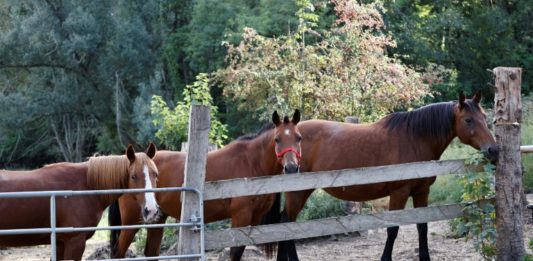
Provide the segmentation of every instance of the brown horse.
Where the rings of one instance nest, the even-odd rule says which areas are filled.
[[[499,149],[487,126],[485,113],[480,105],[480,93],[476,94],[472,100],[465,100],[465,96],[461,93],[458,102],[435,103],[409,112],[393,113],[372,124],[350,124],[318,120],[305,121],[299,124],[299,129],[305,142],[302,146],[301,172],[310,172],[395,164],[420,161],[437,160],[455,136],[462,142],[482,151],[492,162],[498,158]],[[436,177],[411,180],[323,189],[329,194],[340,199],[352,201],[365,201],[390,196],[389,210],[403,209],[409,197],[413,198],[414,208],[427,206],[430,188]],[[286,192],[286,202],[283,219],[295,220],[313,190]],[[427,242],[427,223],[417,224],[419,236],[419,260],[430,260]],[[279,243],[278,260],[298,260],[293,240]],[[391,260],[393,246],[399,227],[387,228],[388,237],[381,260]]]
[[[153,183],[158,173],[157,169],[151,158],[155,155],[156,147],[151,143],[146,153],[135,153],[131,145],[126,149],[126,156],[111,156],[91,157],[88,162],[76,163],[59,163],[48,165],[39,169],[28,171],[0,171],[0,192],[8,192],[58,190],[88,190],[111,189],[140,188],[149,187],[145,184]],[[91,227],[97,225],[105,208],[121,195],[99,195],[66,197],[56,197],[56,227]],[[0,203],[0,229],[35,228],[41,228],[50,227],[50,201],[48,197],[35,197],[33,198],[1,198]],[[57,234],[57,258],[61,260],[81,260],[85,247],[85,241],[95,233],[91,232],[61,233]],[[50,244],[50,233],[45,234],[11,235],[0,235],[0,245],[11,247]],[[145,200],[144,193],[135,194],[137,209],[144,209],[143,218],[147,220],[159,218],[159,209],[155,202],[153,194]]]
[[[300,146],[301,138],[297,126],[301,114],[296,110],[291,121],[287,116],[282,121],[276,112],[273,113],[273,124],[268,125],[256,134],[242,137],[218,150],[208,153],[205,180],[209,181],[249,177],[265,176],[283,173],[295,173],[299,171]],[[231,218],[232,226],[237,227],[260,224],[262,219],[277,200],[278,217],[279,215],[279,194],[274,194],[254,196],[249,196],[208,201],[204,202],[204,219],[205,223]],[[154,159],[160,173],[156,187],[177,187],[182,186],[186,153],[167,151],[159,151]],[[119,200],[120,219],[117,215],[116,209],[110,210],[109,220],[111,225],[119,225],[119,219],[123,225],[138,224],[139,216],[139,210],[131,199],[124,195]],[[165,214],[180,219],[181,210],[180,193],[157,193],[157,201]],[[111,242],[113,257],[118,258],[123,257],[137,230],[123,230],[119,232],[118,245],[116,233],[111,233]],[[145,256],[158,256],[159,252],[163,229],[148,229]],[[231,248],[230,255],[232,260],[240,260],[244,250],[245,246]],[[164,223],[165,219],[160,220]]]

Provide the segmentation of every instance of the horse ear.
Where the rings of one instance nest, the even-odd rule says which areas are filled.
[[[150,142],[150,143],[146,151],[147,156],[152,159],[154,157],[157,150],[157,149],[154,143]]]
[[[135,160],[136,159],[135,152],[132,145],[130,144],[129,144],[126,150],[126,155],[130,162],[133,163]]]
[[[274,126],[279,126],[281,123],[280,117],[277,112],[278,111],[274,111],[274,113],[272,115],[272,122],[276,125]]]
[[[481,91],[478,90],[475,94],[473,98],[472,99],[475,103],[479,104],[481,100],[482,94],[481,95]]]
[[[465,107],[465,102],[466,98],[463,91],[460,91],[459,98],[459,108],[462,109]]]
[[[292,119],[292,122],[295,126],[300,120],[300,111],[297,109],[295,109]]]

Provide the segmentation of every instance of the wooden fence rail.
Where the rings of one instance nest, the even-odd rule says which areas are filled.
[[[462,215],[462,210],[468,203],[461,203],[459,204],[444,205],[383,212],[378,214],[352,215],[299,222],[292,222],[279,224],[255,226],[253,227],[233,228],[206,233],[205,243],[207,250],[233,246],[263,244],[263,243],[295,239],[309,238],[351,232],[395,226],[452,219]],[[481,205],[486,202],[480,202]]]
[[[466,173],[468,171],[477,171],[482,170],[480,166],[469,167],[464,165],[464,160],[445,160],[443,161],[432,161],[390,165],[384,166],[317,172],[310,172],[303,174],[280,175],[251,178],[247,178],[206,182],[204,188],[204,200],[228,198],[241,196],[265,194],[289,191],[296,191],[310,189],[356,185],[394,181],[413,179],[452,174]]]

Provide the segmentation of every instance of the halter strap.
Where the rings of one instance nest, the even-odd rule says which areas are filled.
[[[289,152],[291,152],[295,153],[296,157],[299,159],[301,158],[301,154],[293,147],[288,147],[284,149],[279,153],[276,153],[277,157],[279,158],[283,157],[283,155]]]

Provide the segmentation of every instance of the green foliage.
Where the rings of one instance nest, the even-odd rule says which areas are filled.
[[[352,1],[335,1],[335,11],[338,18],[331,29],[318,36],[319,41],[309,44],[303,40],[303,33],[308,31],[306,23],[301,23],[298,32],[302,32],[302,37],[298,34],[275,38],[261,36],[251,28],[244,29],[243,39],[239,45],[228,45],[228,66],[218,72],[219,79],[224,86],[224,94],[239,105],[239,109],[252,112],[265,121],[272,110],[289,111],[293,108],[300,108],[305,116],[311,118],[317,117],[340,120],[346,115],[358,115],[364,120],[373,120],[399,107],[408,107],[421,101],[428,93],[428,86],[422,82],[421,75],[398,61],[385,55],[385,48],[394,44],[390,37],[382,33],[383,23],[379,10],[379,4],[361,5]],[[310,14],[314,9],[308,8],[308,1],[302,1],[305,12],[300,12],[303,21],[315,19]]]
[[[162,98],[162,97],[155,95],[152,98],[151,112],[153,117],[153,123],[158,129],[155,135],[161,143],[174,150],[179,150],[182,142],[187,141],[188,124],[190,108],[192,104],[200,104],[210,106],[211,118],[211,128],[209,134],[209,140],[211,143],[221,147],[227,138],[227,129],[226,125],[221,123],[217,118],[217,107],[213,105],[213,100],[209,91],[209,80],[207,74],[199,74],[196,81],[192,85],[188,85],[183,92],[183,101],[179,101],[172,110]]]
[[[450,0],[428,1],[400,1],[386,0],[385,5],[385,15],[388,27],[397,41],[398,45],[390,50],[408,64],[425,67],[429,63],[435,63],[457,71],[457,83],[452,79],[445,80],[451,85],[445,92],[437,86],[445,101],[455,97],[456,90],[463,90],[470,94],[473,90],[482,90],[484,95],[491,100],[494,92],[488,83],[493,83],[492,75],[485,70],[500,66],[516,66],[524,68],[531,68],[533,57],[531,49],[533,27],[530,23],[525,21],[533,9],[529,0],[500,1],[482,1],[472,0],[462,1]],[[527,94],[531,89],[532,75],[524,75],[522,91]]]
[[[494,204],[487,202],[480,203],[479,201],[488,199],[494,196],[494,186],[493,181],[494,165],[490,164],[484,164],[484,173],[469,173],[461,177],[461,181],[464,190],[461,201],[470,203],[463,209],[464,216],[451,220],[450,223],[452,230],[458,236],[466,235],[468,239],[473,239],[476,250],[482,255],[485,260],[491,260],[495,258],[496,254],[496,216]],[[483,157],[479,152],[468,160],[467,164],[478,164],[482,163]]]
[[[533,97],[523,97],[522,100],[524,116],[523,122],[521,125],[521,145],[533,145]],[[523,173],[523,185],[525,193],[533,193],[533,154],[529,153],[529,154],[521,154],[524,172]]]
[[[523,259],[523,261],[533,261],[533,255],[531,254],[527,254]],[[533,238],[530,238],[528,244],[528,246],[529,250],[533,252]]]
[[[301,212],[298,217],[298,220],[309,220],[323,218],[338,216],[344,215],[345,213],[343,201],[338,199],[334,198],[322,190],[315,190],[311,196],[310,196]]]

